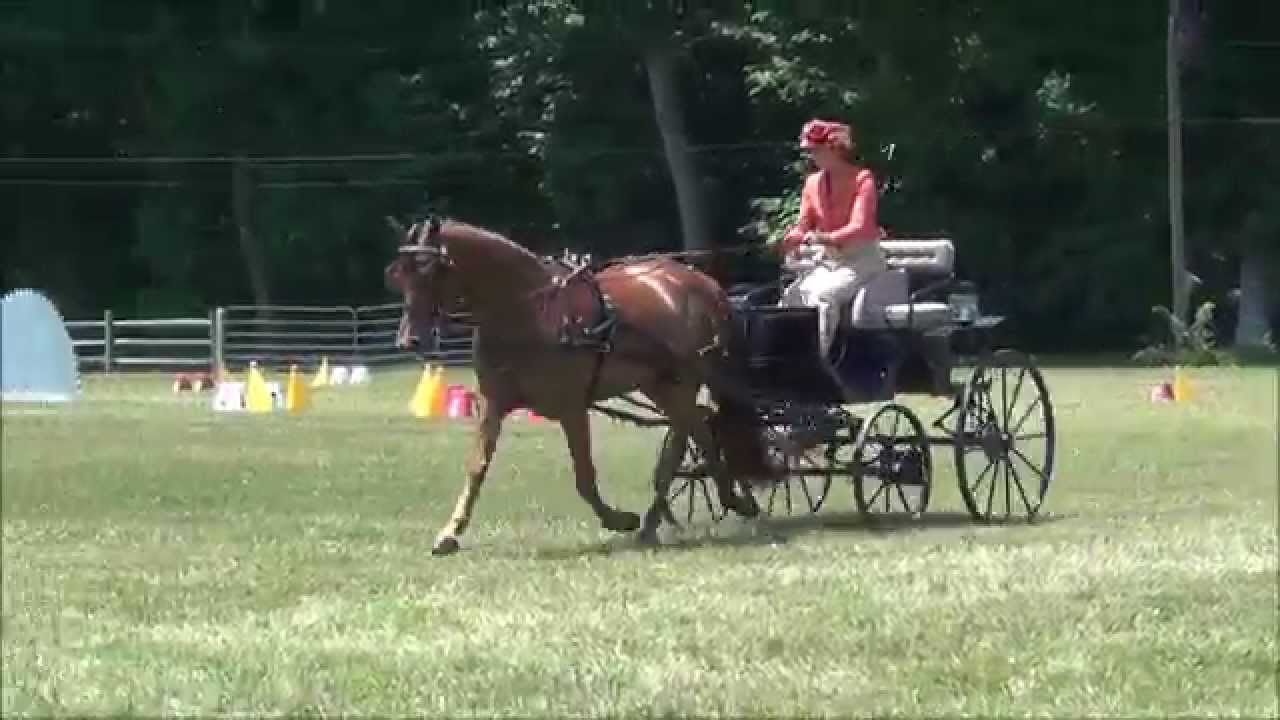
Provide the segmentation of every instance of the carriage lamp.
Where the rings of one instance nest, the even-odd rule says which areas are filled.
[[[980,314],[978,293],[975,284],[968,282],[958,282],[948,296],[948,303],[951,308],[953,316],[957,322],[967,324],[975,322]]]

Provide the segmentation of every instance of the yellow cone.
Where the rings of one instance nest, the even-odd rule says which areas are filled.
[[[447,416],[447,387],[445,383],[444,372],[444,367],[442,364],[437,370],[434,391],[432,397],[432,417],[442,417]]]
[[[427,364],[409,404],[409,409],[415,417],[424,418],[431,417],[434,404],[434,397],[437,390],[439,379],[432,366]]]
[[[310,395],[309,388],[302,381],[296,365],[291,365],[286,388],[286,398],[285,407],[288,412],[295,413],[305,409],[310,405]]]
[[[311,382],[311,387],[321,387],[329,385],[329,368],[327,355],[322,360],[321,364],[316,374]]]
[[[253,413],[268,413],[272,411],[272,397],[264,378],[255,361],[250,365],[247,375],[246,400],[246,411]]]
[[[1193,395],[1193,390],[1190,382],[1180,366],[1175,366],[1175,374],[1173,386],[1173,391],[1174,399],[1179,402],[1189,401]]]

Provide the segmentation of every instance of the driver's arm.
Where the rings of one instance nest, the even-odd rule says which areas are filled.
[[[870,170],[864,170],[860,175],[855,187],[855,196],[848,222],[828,234],[830,244],[840,247],[847,247],[864,242],[877,240],[881,236],[877,216],[877,190],[874,177]]]
[[[796,224],[789,230],[785,237],[782,248],[784,253],[789,252],[802,242],[806,234],[814,229],[817,225],[815,202],[813,196],[816,191],[817,177],[816,173],[806,178],[801,195],[801,206]]]

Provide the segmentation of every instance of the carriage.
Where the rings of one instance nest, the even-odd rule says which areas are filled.
[[[1053,474],[1055,439],[1053,408],[1042,373],[1028,354],[1012,349],[992,350],[991,334],[1004,318],[980,314],[974,286],[954,277],[954,246],[948,238],[882,240],[889,269],[864,285],[844,309],[831,351],[838,383],[820,365],[817,310],[776,306],[787,276],[804,269],[805,259],[787,265],[780,281],[730,287],[741,350],[738,371],[745,380],[775,473],[774,480],[749,487],[764,511],[772,515],[816,513],[825,505],[837,480],[850,482],[857,511],[866,516],[923,517],[931,500],[934,475],[933,446],[950,446],[963,503],[974,520],[989,522],[1021,516],[1032,521],[1042,506]],[[725,514],[712,485],[708,455],[718,450],[699,446],[690,438],[683,451],[667,496],[675,522],[681,525],[707,519],[718,522]],[[943,402],[943,409],[927,430],[916,411],[899,400],[905,395]],[[660,453],[676,452],[672,430],[667,432]]]

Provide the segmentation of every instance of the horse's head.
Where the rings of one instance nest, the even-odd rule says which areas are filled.
[[[395,259],[384,269],[387,287],[403,296],[403,309],[396,340],[397,347],[405,350],[414,348],[426,332],[437,329],[457,300],[458,295],[448,251],[440,236],[441,220],[432,215],[428,220],[415,223],[407,229],[391,218],[386,219],[398,233],[400,242]]]

